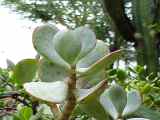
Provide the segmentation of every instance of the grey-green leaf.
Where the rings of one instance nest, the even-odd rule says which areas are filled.
[[[87,68],[93,64],[104,56],[109,53],[109,51],[108,47],[103,41],[99,40],[98,39],[95,47],[90,53],[89,53],[84,57],[77,63],[77,68]]]
[[[88,68],[80,68],[77,70],[81,75],[85,75],[94,74],[98,71],[99,71],[104,68],[105,68],[111,64],[119,58],[120,58],[120,57],[122,54],[122,50],[118,50],[116,51],[111,53],[107,55],[106,55],[99,60],[97,61]]]
[[[74,31],[74,32],[76,35],[78,40],[81,41],[81,46],[82,44],[80,53],[77,59],[78,60],[88,54],[96,45],[96,37],[93,31],[88,28],[89,27],[84,26],[82,27],[76,28]]]
[[[32,96],[36,98],[47,102],[56,103],[61,103],[65,100],[67,96],[67,92],[68,88],[65,82],[61,81],[58,81],[49,83],[43,82],[34,82],[26,83],[24,84],[24,88],[26,91],[27,92]]]
[[[86,68],[86,69],[100,59],[108,53],[109,53],[109,50],[107,44],[100,40],[97,40],[97,43],[95,48],[83,58],[78,62],[77,67],[77,72],[80,69]],[[82,74],[82,77],[80,77],[80,79],[88,82],[89,84],[94,85],[98,83],[102,80],[104,79],[105,69],[106,68],[102,68],[102,69],[98,71],[94,74],[85,75],[83,76]],[[79,74],[80,76],[81,76],[81,74]]]
[[[78,97],[77,101],[79,102],[84,101],[91,99],[94,99],[99,97],[102,92],[106,89],[107,85],[107,81],[105,80],[101,81],[100,83],[93,87],[89,89],[78,89],[77,94],[77,99]]]
[[[93,99],[95,100],[86,101],[79,104],[79,109],[91,117],[93,117],[97,120],[110,120],[108,114],[107,114],[102,106],[97,99]]]
[[[146,106],[142,106],[132,115],[139,117],[146,118],[150,120],[159,120],[160,118],[160,112],[158,112],[154,110],[153,110],[150,108],[144,107]]]
[[[38,77],[39,77],[41,81],[46,82],[62,81],[67,77],[67,71],[62,67],[50,62],[49,61],[45,59],[41,59],[39,63],[38,73]]]
[[[117,119],[119,114],[118,113],[115,107],[112,102],[109,98],[108,96],[108,92],[106,90],[100,97],[100,102],[104,108],[105,110],[112,118]]]
[[[60,31],[54,36],[53,40],[54,46],[57,52],[64,60],[70,64],[74,64],[74,63],[80,52],[81,48],[81,42],[77,37],[72,30],[67,30],[69,31]]]
[[[67,69],[70,69],[70,65],[59,56],[54,47],[53,43],[53,39],[54,35],[58,32],[58,30],[55,26],[51,25],[42,25],[44,26],[37,27],[33,33],[32,40],[33,38],[33,44],[35,48],[40,54],[48,59],[52,62],[61,66]]]
[[[38,61],[34,59],[26,59],[22,60],[16,64],[16,66],[14,68],[13,73],[13,77],[16,83],[23,84],[23,83],[32,81],[34,78],[35,77],[38,66]]]
[[[129,115],[130,114],[134,112],[140,107],[141,103],[141,97],[139,92],[137,91],[131,91],[133,92],[129,92],[127,95],[127,106],[126,104],[125,108],[123,112],[123,116]]]
[[[108,113],[110,113],[111,116],[115,119],[120,115],[121,115],[127,103],[127,95],[125,91],[122,87],[116,84],[114,85],[113,85],[101,95],[100,100],[101,103],[104,107]]]
[[[127,103],[127,95],[125,91],[122,87],[117,84],[114,85],[113,85],[109,88],[108,92],[109,96],[108,96],[112,102],[116,109],[119,114],[121,114],[123,111]]]

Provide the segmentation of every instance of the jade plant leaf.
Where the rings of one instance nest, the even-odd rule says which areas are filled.
[[[103,41],[99,40],[97,40],[97,42],[96,46],[93,50],[80,60],[77,64],[77,70],[80,69],[87,68],[93,64],[104,56],[108,53],[109,53],[109,51],[108,47]],[[98,71],[93,75],[94,74],[90,75],[86,75],[82,77],[80,77],[80,80],[87,81],[90,85],[94,85],[98,83],[99,82],[104,79],[105,73],[105,68],[102,69]]]
[[[20,84],[24,84],[23,83],[32,81],[36,74],[36,73],[38,66],[38,61],[34,59],[25,59],[23,60],[22,60],[16,64],[16,66],[14,68],[13,73],[13,77],[16,82]]]
[[[145,118],[151,120],[159,120],[160,116],[160,112],[158,112],[149,108],[145,107],[146,106],[141,106],[133,115],[133,116]]]
[[[91,117],[93,117],[98,120],[110,120],[108,115],[105,111],[103,107],[99,102],[97,99],[92,99],[94,100],[85,101],[79,104],[79,108],[81,112],[82,111]]]
[[[98,84],[100,82],[106,78],[105,75],[105,69],[103,69],[99,71],[93,75],[86,75],[82,77],[78,77],[80,78],[78,80],[80,84],[78,84],[78,87],[83,88],[89,88],[93,86]]]
[[[111,115],[109,116],[112,116],[112,118],[117,119],[119,114],[118,113],[114,105],[111,100],[106,97],[108,97],[108,93],[104,92],[100,97],[100,102],[104,108],[107,113]]]
[[[38,77],[39,77],[41,81],[46,82],[62,81],[67,77],[67,71],[62,67],[50,62],[49,61],[45,59],[41,59],[39,63],[38,72]]]
[[[115,119],[116,119],[120,116],[118,115],[121,115],[127,103],[127,97],[126,93],[123,89],[123,88],[116,84],[114,85],[113,85],[100,96],[100,102],[104,107],[107,112]]]
[[[78,102],[85,101],[92,99],[98,98],[101,94],[102,93],[103,93],[107,86],[107,81],[105,80],[101,81],[100,83],[93,87],[89,89],[78,89],[76,93],[77,93],[77,100]]]
[[[133,92],[129,92],[127,95],[127,105],[126,105],[122,115],[125,116],[130,114],[134,112],[140,107],[141,103],[141,97],[138,91],[131,91]]]
[[[94,74],[98,71],[104,68],[105,68],[111,64],[116,60],[122,55],[122,50],[118,50],[116,51],[111,53],[107,55],[106,55],[99,60],[97,61],[89,67],[87,68],[80,68],[76,71],[80,72],[78,73],[82,75],[87,75]]]
[[[80,68],[87,68],[93,64],[104,56],[109,53],[109,51],[108,47],[103,41],[99,40],[98,39],[95,47],[95,48],[84,57],[77,63],[77,69]]]
[[[67,30],[69,31],[64,30],[66,31],[60,31],[54,36],[53,41],[54,46],[57,52],[67,63],[72,64],[74,63],[76,59],[80,52],[81,48],[81,42],[78,38],[77,40],[77,37],[72,30]]]
[[[142,118],[133,118],[129,119],[126,120],[148,120],[150,119]]]
[[[67,90],[68,88],[65,82],[59,81],[55,81],[57,82],[52,82],[48,83],[44,82],[34,82],[26,83],[24,84],[24,88],[26,91],[27,92],[32,96],[36,98],[47,102],[56,103],[62,103],[66,98],[67,94]]]
[[[99,96],[103,93],[107,86],[107,81],[105,80],[101,81],[100,83],[93,87],[89,89],[78,89],[76,93],[77,97],[77,100],[78,104],[75,111],[78,109],[78,111],[83,112],[87,114],[92,117],[96,118],[98,120],[109,120],[108,115],[105,111],[101,104],[99,102],[97,98],[99,98]],[[98,111],[100,112],[97,112]],[[100,113],[102,114],[99,114]]]
[[[96,45],[96,37],[94,33],[91,29],[88,28],[90,27],[84,26],[82,27],[76,28],[74,31],[75,34],[78,40],[81,41],[81,50],[79,55],[77,59],[78,60],[83,57],[87,55]]]
[[[67,69],[70,69],[70,65],[60,57],[58,53],[56,51],[53,44],[53,39],[54,35],[58,32],[58,30],[55,26],[51,25],[42,25],[44,26],[37,27],[33,33],[32,40],[33,38],[33,44],[35,48],[40,54],[48,59],[52,62],[63,67]]]

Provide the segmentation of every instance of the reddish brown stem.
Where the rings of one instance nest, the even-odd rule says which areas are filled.
[[[76,105],[76,97],[74,93],[75,93],[76,85],[76,77],[75,68],[72,68],[72,70],[70,74],[70,78],[67,80],[68,88],[68,97],[66,102],[64,106],[64,110],[62,114],[61,115],[58,120],[69,120],[73,110],[74,110],[74,109]]]

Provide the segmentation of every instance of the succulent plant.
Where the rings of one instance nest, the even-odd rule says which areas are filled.
[[[132,114],[140,107],[141,103],[141,98],[138,92],[136,91],[126,93],[119,85],[112,85],[108,89],[108,83],[105,77],[105,72],[109,65],[113,64],[115,60],[121,57],[122,53],[122,50],[120,50],[110,53],[107,44],[101,40],[97,40],[95,35],[93,31],[86,26],[77,28],[74,30],[69,30],[59,31],[54,25],[48,24],[36,28],[33,34],[33,44],[38,53],[41,56],[40,59],[26,59],[21,61],[16,65],[12,75],[17,79],[21,80],[25,90],[33,98],[38,100],[43,101],[49,105],[54,115],[56,120],[68,120],[72,118],[81,112],[83,112],[92,117],[98,120],[111,120],[110,115],[114,120],[118,120],[128,118],[128,120],[149,120],[144,118],[135,118],[129,119],[128,115]],[[26,67],[25,71],[20,69]],[[29,73],[32,76],[27,77]],[[28,67],[31,65],[33,67]],[[34,80],[35,75],[36,79]]]

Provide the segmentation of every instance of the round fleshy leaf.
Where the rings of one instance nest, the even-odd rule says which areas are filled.
[[[80,73],[78,74],[85,75],[94,74],[98,71],[100,71],[100,70],[105,68],[111,64],[116,60],[122,55],[122,50],[118,50],[118,51],[113,52],[107,55],[106,55],[99,60],[97,61],[89,67],[87,68],[79,68],[77,71]]]
[[[99,40],[98,39],[95,47],[90,53],[89,53],[84,57],[77,63],[77,69],[80,68],[87,68],[93,64],[104,56],[109,53],[109,51],[108,47],[103,41]]]
[[[121,115],[127,103],[127,96],[125,90],[122,90],[124,89],[120,86],[116,84],[114,85],[113,85],[106,91],[101,95],[100,100],[101,103],[109,114],[115,119],[117,119],[118,116]]]
[[[40,61],[38,71],[38,75],[41,81],[46,82],[62,81],[67,77],[67,72],[64,68],[57,65],[46,60],[47,59],[43,59],[41,60]]]
[[[66,61],[70,64],[74,64],[75,61],[80,52],[81,48],[81,42],[78,38],[77,40],[77,37],[72,30],[68,30],[70,31],[60,31],[54,36],[53,40],[54,46],[58,54]]]
[[[99,97],[102,92],[106,89],[107,85],[107,81],[105,80],[102,81],[98,84],[95,86],[89,89],[78,89],[76,94],[78,99],[76,100],[79,102],[84,101],[90,99],[96,99],[94,98]]]
[[[83,68],[85,72],[85,67],[86,69],[100,59],[108,53],[109,53],[109,51],[108,47],[103,41],[97,40],[97,43],[95,48],[83,58],[78,62],[77,67],[77,72],[80,68],[82,70]],[[105,74],[104,76],[105,72],[105,68],[102,69],[93,74],[91,74],[80,77],[80,79],[88,82],[89,84],[94,85],[101,81],[102,79],[103,81]],[[79,74],[80,76],[82,75],[80,74]]]
[[[54,47],[53,43],[53,39],[54,35],[58,32],[58,30],[55,26],[51,25],[42,25],[44,26],[37,27],[33,33],[32,40],[33,38],[33,44],[36,50],[42,55],[48,59],[52,62],[61,66],[65,67],[66,69],[70,69],[70,65],[59,56]]]
[[[122,115],[125,116],[130,114],[134,112],[140,107],[141,103],[141,97],[138,91],[131,91],[133,92],[129,92],[127,95],[127,105],[126,105]]]
[[[106,78],[105,73],[105,69],[103,69],[101,70],[96,73],[92,75],[90,75],[80,76],[78,80],[79,80],[80,84],[77,85],[81,88],[88,88],[88,87],[96,85],[100,82]]]
[[[115,107],[112,102],[109,98],[108,95],[109,97],[107,89],[100,97],[100,102],[104,108],[105,110],[112,118],[117,119],[119,114],[118,113]]]
[[[148,120],[150,119],[142,118],[131,118],[129,119],[126,120]]]
[[[28,82],[32,81],[36,74],[36,73],[38,66],[38,61],[34,59],[25,59],[23,60],[22,60],[16,64],[16,66],[14,68],[13,73],[13,77],[16,82],[22,84],[26,82]]]
[[[96,99],[92,100],[91,100],[83,102],[78,105],[81,112],[82,111],[84,113],[85,113],[91,117],[93,117],[97,120],[110,120],[108,115],[105,111],[105,110],[98,100]]]
[[[139,109],[135,112],[134,113],[133,115],[138,117],[150,119],[148,120],[159,120],[160,116],[160,112],[153,110],[148,107],[143,106],[141,105]]]
[[[81,50],[79,55],[77,59],[78,60],[88,54],[96,45],[96,37],[93,31],[88,28],[89,27],[84,26],[82,27],[77,28],[74,30],[74,34],[75,33],[78,40],[81,41]]]
[[[55,81],[57,82],[52,82],[48,83],[44,82],[34,82],[26,83],[24,84],[24,88],[26,91],[27,92],[32,96],[36,98],[47,102],[56,103],[62,103],[66,98],[67,94],[67,90],[68,90],[67,86],[64,82],[60,81]]]
[[[123,111],[127,103],[127,95],[125,91],[122,87],[117,84],[113,85],[109,88],[108,93],[109,96],[108,96],[112,102],[116,109],[119,114],[121,114]]]

